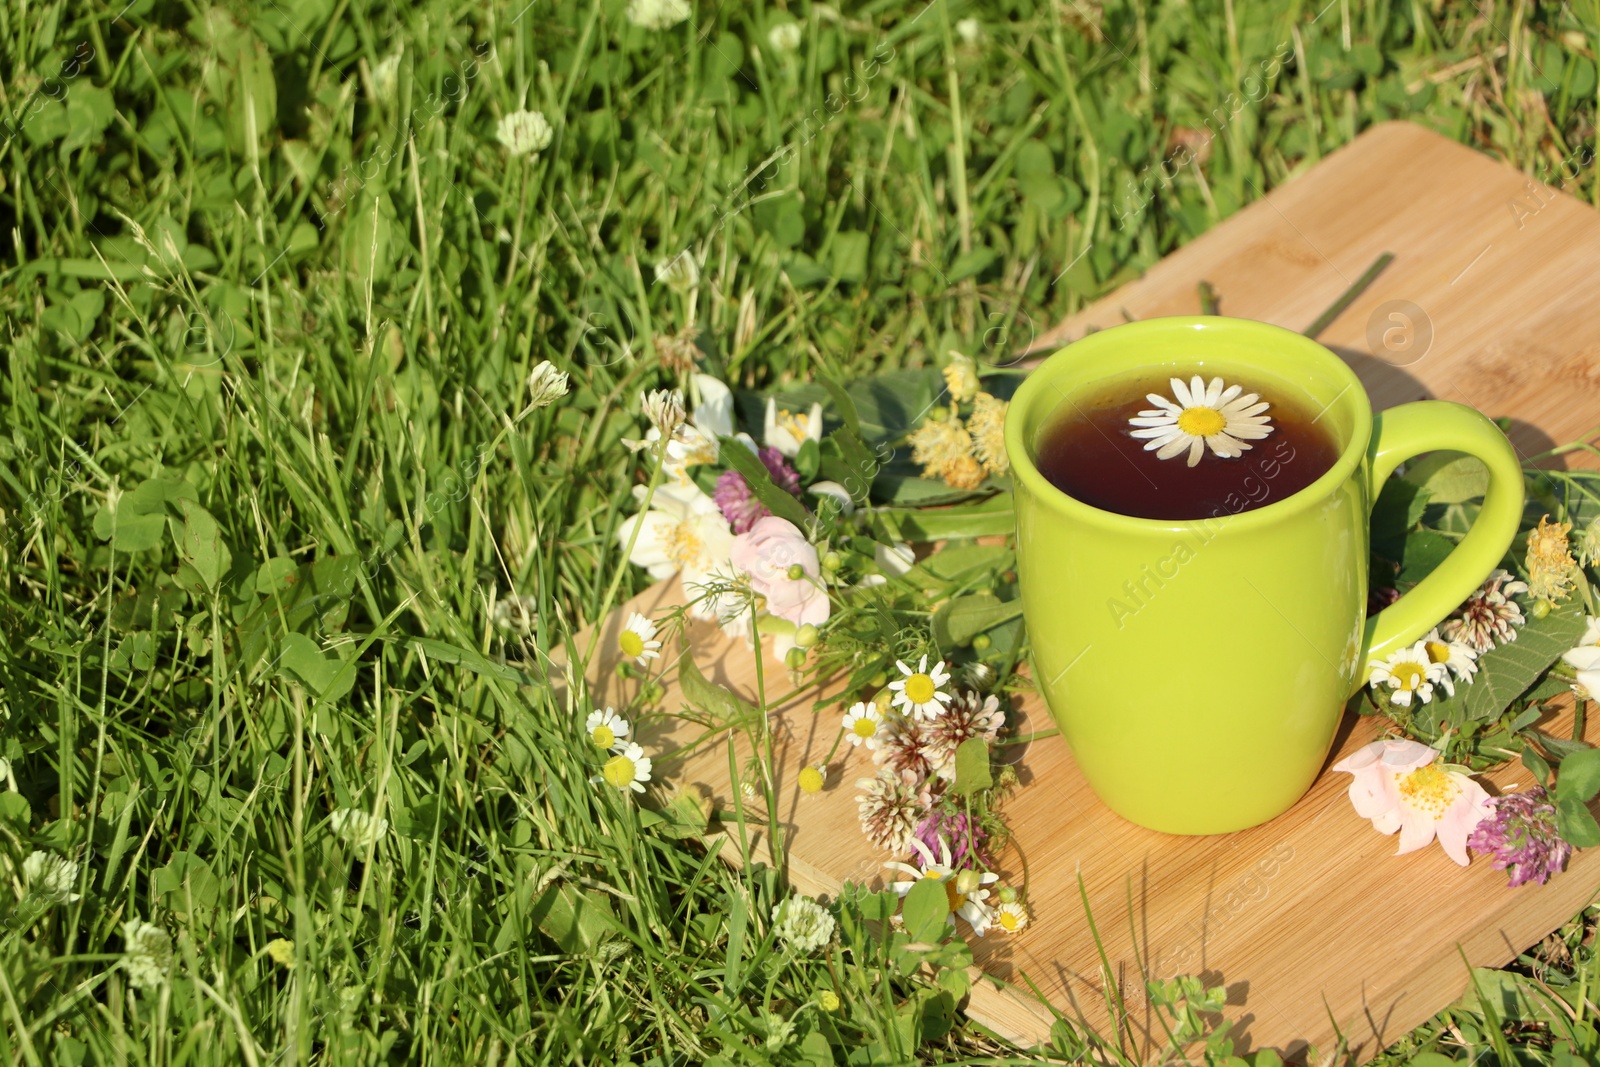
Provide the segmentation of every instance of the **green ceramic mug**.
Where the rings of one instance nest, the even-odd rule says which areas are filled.
[[[1376,416],[1356,375],[1337,355],[1303,336],[1272,325],[1215,316],[1142,320],[1091,334],[1051,356],[1026,379],[1010,404],[1004,434],[1014,474],[1021,592],[1037,684],[1087,780],[1112,810],[1143,826],[1179,834],[1222,833],[1261,823],[1287,810],[1311,785],[1327,756],[1345,701],[1367,677],[1367,664],[1417,640],[1460,604],[1500,561],[1516,532],[1524,503],[1520,465],[1507,439],[1491,421],[1468,407],[1438,400],[1404,404]],[[1143,519],[1113,513],[1076,501],[1049,483],[1034,462],[1039,438],[1072,399],[1122,377],[1153,384],[1194,374],[1240,381],[1315,413],[1339,450],[1332,468],[1300,492],[1266,506],[1191,522]],[[1476,524],[1449,557],[1411,591],[1371,619],[1366,618],[1370,510],[1383,481],[1405,460],[1434,449],[1475,455],[1487,465],[1490,484]]]

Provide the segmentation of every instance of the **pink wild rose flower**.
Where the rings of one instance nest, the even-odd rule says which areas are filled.
[[[747,532],[734,538],[731,553],[733,565],[748,576],[752,590],[765,597],[767,613],[798,626],[824,624],[830,616],[832,607],[821,581],[818,553],[794,524],[780,517],[769,516],[757,520]],[[802,569],[800,578],[790,578],[790,570],[797,565]]]
[[[1354,776],[1348,792],[1356,812],[1384,834],[1400,833],[1397,856],[1423,848],[1437,837],[1446,854],[1459,865],[1468,865],[1467,840],[1481,820],[1492,814],[1485,789],[1466,774],[1434,762],[1436,751],[1416,741],[1391,739],[1369,743],[1331,768]]]

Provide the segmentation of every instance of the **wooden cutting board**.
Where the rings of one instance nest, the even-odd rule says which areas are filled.
[[[1341,1033],[1356,1059],[1370,1057],[1465,991],[1466,965],[1502,965],[1577,912],[1600,885],[1600,848],[1582,853],[1549,886],[1509,889],[1484,859],[1459,869],[1436,846],[1404,858],[1350,808],[1346,775],[1325,772],[1291,812],[1253,830],[1199,839],[1167,836],[1126,823],[1096,800],[1058,736],[1011,749],[1022,784],[1003,806],[1017,843],[1001,857],[1004,882],[1027,884],[1033,924],[1021,934],[974,941],[977,966],[994,980],[975,985],[968,1015],[1024,1046],[1046,1039],[1056,1014],[1111,1035],[1104,973],[1080,896],[1080,881],[1123,998],[1122,1030],[1130,1050],[1146,1056],[1160,1049],[1164,1032],[1144,994],[1144,978],[1196,973],[1225,986],[1241,1052],[1269,1045],[1289,1054],[1331,1053]],[[1549,189],[1533,201],[1519,174],[1417,127],[1387,123],[1160,263],[1153,271],[1040,337],[1036,349],[1124,319],[1196,311],[1196,282],[1215,285],[1225,313],[1303,329],[1382,251],[1396,253],[1394,264],[1320,338],[1353,363],[1379,407],[1430,396],[1458,400],[1515,420],[1512,438],[1527,457],[1600,424],[1600,288],[1600,214]],[[838,701],[812,709],[828,692],[793,693],[786,670],[768,655],[764,668],[784,860],[796,889],[826,898],[846,880],[880,883],[888,856],[873,850],[858,830],[855,781],[874,772],[866,754],[840,745],[821,794],[801,794],[795,775],[828,755],[840,725]],[[655,756],[657,789],[687,786],[709,791],[719,812],[746,811],[750,858],[773,862],[764,810],[731,780],[751,756],[750,738],[736,732],[699,743],[704,729],[665,716],[642,724],[638,739]],[[616,635],[631,610],[658,617],[683,599],[675,581],[646,590],[607,619],[589,676],[597,702],[630,703],[639,685],[616,678]],[[688,631],[697,664],[710,679],[758,700],[754,655],[702,623]],[[1402,325],[1386,318],[1368,344],[1368,322],[1388,301],[1405,301],[1427,315],[1431,344],[1385,345],[1382,332]],[[1021,736],[1052,726],[1040,698],[1030,695],[1015,707]],[[1377,736],[1368,721],[1348,721],[1329,763]],[[665,710],[684,706],[669,669]],[[1514,767],[1493,777],[1501,786],[1530,779]],[[1544,727],[1570,736],[1569,712]],[[740,861],[736,834],[722,853]]]

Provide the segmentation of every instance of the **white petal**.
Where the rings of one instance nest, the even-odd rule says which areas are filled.
[[[1174,457],[1192,445],[1195,449],[1201,447],[1201,439],[1186,435],[1176,436],[1164,443],[1157,453],[1157,458],[1163,460]],[[1158,442],[1152,442],[1147,448],[1157,447]],[[1195,461],[1191,461],[1189,465],[1193,466]]]
[[[1193,467],[1197,465],[1204,452],[1204,439],[1196,437],[1192,439],[1186,465],[1189,467]]]
[[[1193,401],[1187,385],[1178,378],[1172,377],[1169,382],[1178,406],[1183,409],[1193,406]],[[1198,384],[1200,380],[1197,376],[1195,380]]]

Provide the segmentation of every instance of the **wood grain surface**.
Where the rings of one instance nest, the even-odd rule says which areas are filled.
[[[1357,1060],[1367,1058],[1464,993],[1470,963],[1502,965],[1577,912],[1600,886],[1600,848],[1577,854],[1569,870],[1546,886],[1510,889],[1485,860],[1460,869],[1436,846],[1403,858],[1349,806],[1346,775],[1325,772],[1291,812],[1252,830],[1198,839],[1164,835],[1126,823],[1096,800],[1059,737],[1047,737],[1010,750],[1022,783],[1003,804],[1017,843],[1000,857],[1005,882],[1026,882],[1034,920],[1022,934],[974,940],[978,968],[996,981],[979,981],[966,1008],[971,1016],[1024,1046],[1045,1039],[1056,1012],[1109,1034],[1119,1026],[1130,1048],[1148,1056],[1161,1045],[1162,1030],[1144,996],[1144,978],[1196,974],[1225,987],[1241,1051],[1268,1046],[1305,1058],[1334,1051],[1340,1033]],[[1454,399],[1515,420],[1512,438],[1526,457],[1582,435],[1600,421],[1600,290],[1591,283],[1600,265],[1600,214],[1549,189],[1533,201],[1519,174],[1417,127],[1382,125],[1035,342],[1036,349],[1133,316],[1196,312],[1195,283],[1209,280],[1221,295],[1223,313],[1304,328],[1382,251],[1395,252],[1394,265],[1320,338],[1352,362],[1379,407],[1426,397]],[[879,882],[887,856],[872,850],[857,826],[855,781],[874,771],[867,754],[840,745],[821,794],[801,795],[796,773],[833,749],[841,708],[825,692],[792,693],[787,671],[768,655],[764,668],[783,862],[801,892],[829,897],[846,880]],[[747,814],[749,856],[773,863],[762,810],[735,781],[751,757],[750,740],[737,731],[705,739],[703,729],[668,716],[643,723],[638,739],[656,759],[658,792],[684,786],[709,792],[719,812]],[[605,620],[590,680],[598,698],[621,704],[636,696],[638,683],[616,678],[616,635],[630,610],[658,616],[683,600],[675,581],[648,590]],[[708,677],[758,700],[755,656],[704,623],[687,634],[697,662]],[[1367,340],[1369,318],[1388,301],[1408,301],[1431,322],[1431,344],[1398,357]],[[1115,1024],[1107,1012],[1105,976],[1080,896],[1081,884],[1127,1009]],[[1031,694],[1014,707],[1022,736],[1052,726],[1041,699]],[[1377,736],[1372,722],[1346,721],[1329,763]],[[1217,767],[1216,789],[1228,789],[1249,767]],[[675,712],[683,703],[669,669],[664,709]],[[1491,776],[1500,785],[1529,782],[1516,767]],[[1519,218],[1507,204],[1518,198],[1539,208]],[[1544,726],[1570,734],[1570,712]],[[724,842],[722,855],[742,859],[737,839]]]

